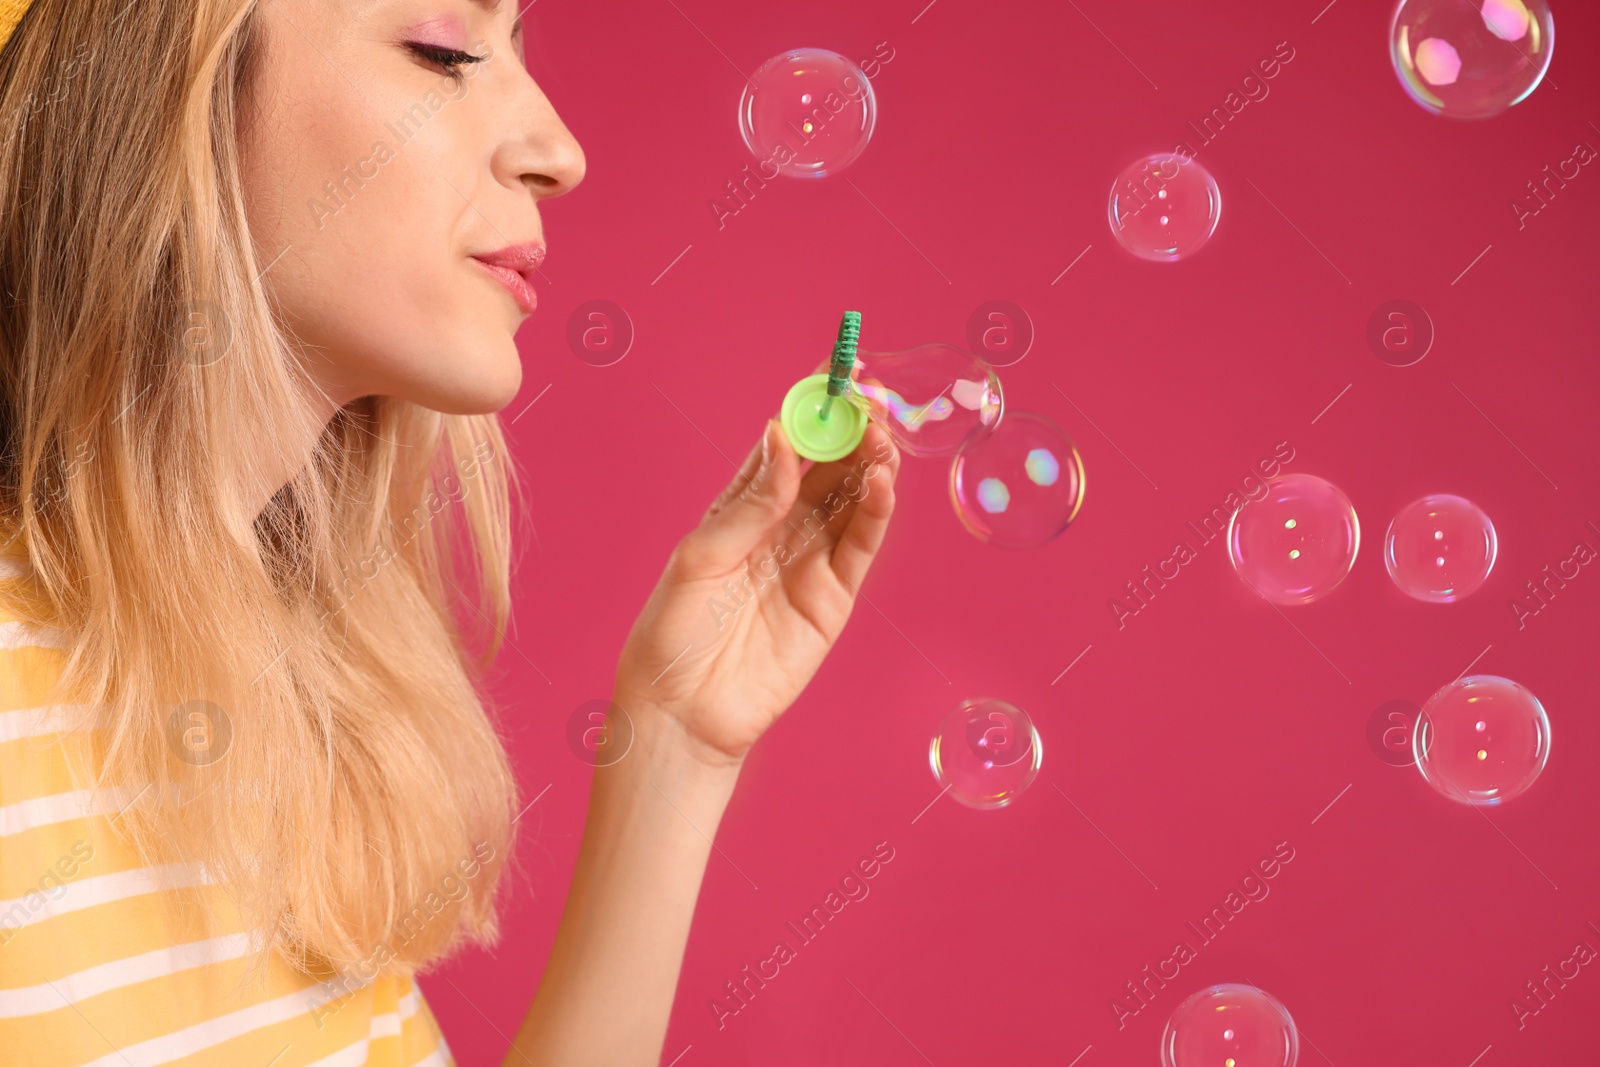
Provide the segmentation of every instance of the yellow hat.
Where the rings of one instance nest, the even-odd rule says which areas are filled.
[[[30,6],[31,0],[0,0],[0,48],[3,48],[10,39],[16,27]]]

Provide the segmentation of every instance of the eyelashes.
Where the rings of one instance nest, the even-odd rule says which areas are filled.
[[[463,67],[484,62],[487,58],[461,51],[424,43],[407,41],[405,46],[419,57],[440,68],[453,79],[459,80],[463,75]]]

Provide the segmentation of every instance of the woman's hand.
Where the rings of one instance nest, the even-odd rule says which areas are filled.
[[[764,436],[695,529],[677,544],[662,576],[630,632],[619,661],[615,700],[630,716],[662,712],[681,727],[697,756],[714,766],[737,766],[758,738],[804,690],[848,620],[857,592],[882,542],[893,508],[900,455],[881,427],[871,422],[859,447],[845,460],[814,464],[805,473],[779,422],[769,419]]]

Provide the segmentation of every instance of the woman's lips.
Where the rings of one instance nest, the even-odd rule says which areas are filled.
[[[524,314],[532,314],[536,308],[537,300],[535,290],[526,274],[532,274],[531,269],[524,273],[503,265],[489,262],[475,255],[472,259],[489,274],[501,282],[510,293]]]
[[[524,314],[531,314],[537,306],[537,299],[532,283],[534,275],[545,258],[545,248],[542,241],[536,240],[507,246],[499,250],[471,255],[473,259],[507,288]]]

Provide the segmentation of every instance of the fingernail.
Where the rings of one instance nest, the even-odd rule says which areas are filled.
[[[761,469],[765,470],[770,464],[774,447],[773,440],[773,432],[774,422],[770,418],[765,425],[762,440],[762,452]]]

